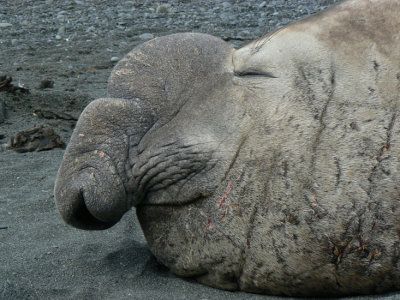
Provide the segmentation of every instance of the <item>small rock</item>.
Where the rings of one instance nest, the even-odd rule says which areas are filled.
[[[61,36],[57,34],[55,37],[57,40],[61,40],[63,38]]]
[[[237,36],[240,38],[245,39],[249,37],[250,36],[250,32],[248,30],[244,30],[240,32],[239,32]]]
[[[113,56],[115,57],[111,57],[110,61],[113,63],[117,62],[121,59],[119,57]]]
[[[162,5],[158,5],[156,9],[156,13],[159,14],[164,14],[168,13],[168,8],[166,6]]]
[[[220,18],[225,22],[228,22],[230,18],[231,15],[228,13],[224,13],[220,14]]]
[[[68,19],[67,18],[63,13],[64,12],[60,12],[56,17],[60,22],[64,22]]]
[[[223,2],[222,4],[223,8],[227,9],[228,8],[229,8],[233,5],[231,3],[227,2]]]
[[[4,22],[3,22],[1,23],[0,24],[0,28],[4,28],[14,26],[12,24]]]
[[[63,36],[65,33],[65,28],[66,27],[62,26],[58,29],[57,35]]]
[[[40,89],[53,88],[54,86],[54,81],[47,79],[45,79],[41,81],[38,87]]]
[[[93,26],[91,26],[87,28],[86,31],[87,32],[95,32],[96,30],[97,29]]]
[[[150,33],[144,33],[142,34],[141,34],[137,37],[141,40],[149,40],[154,38],[154,35]]]

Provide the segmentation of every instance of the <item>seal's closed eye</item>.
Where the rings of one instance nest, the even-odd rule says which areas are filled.
[[[260,76],[270,78],[278,78],[272,74],[273,73],[263,71],[255,70],[245,70],[247,71],[235,72],[234,71],[234,75],[240,77],[255,76],[259,77]]]

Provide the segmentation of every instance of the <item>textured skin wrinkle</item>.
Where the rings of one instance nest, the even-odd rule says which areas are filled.
[[[205,169],[211,157],[211,153],[206,154],[202,152],[191,150],[199,145],[181,145],[177,142],[167,143],[171,149],[167,149],[166,145],[162,146],[163,150],[150,155],[137,170],[133,172],[136,178],[137,186],[136,190],[142,192],[142,198],[145,198],[147,193],[157,191],[164,189],[185,179],[191,178]]]
[[[161,151],[154,154],[151,154],[148,158],[147,156],[143,163],[139,166],[138,165],[138,170],[145,173],[148,171],[149,167],[148,165],[150,160],[153,159],[160,158],[158,157],[162,156],[163,152],[162,153]],[[164,162],[165,162],[165,160],[163,161],[159,161],[159,163]],[[147,165],[147,168],[143,170],[144,166],[145,168]]]
[[[318,148],[320,144],[321,140],[321,136],[326,126],[324,119],[327,113],[328,108],[334,96],[335,88],[335,73],[331,62],[329,86],[325,92],[327,97],[321,111],[319,114],[317,119],[319,123],[319,125],[313,138],[311,152],[311,157],[310,168],[312,176],[314,177],[315,172]],[[316,102],[316,97],[313,90],[309,87],[312,85],[307,76],[303,68],[299,68],[303,81],[307,82],[307,86],[306,95],[311,106],[312,104]],[[305,196],[305,200],[310,206],[313,211],[315,209],[314,205],[315,205],[314,201]],[[309,181],[304,183],[305,189],[310,189],[315,194],[315,189],[311,186]],[[323,214],[317,213],[318,218],[323,217]],[[323,209],[318,203],[317,205],[317,209]],[[312,224],[310,224],[310,230],[314,231]],[[312,110],[316,109],[312,105]]]
[[[131,165],[130,150],[131,148],[135,148],[137,146],[131,144],[131,138],[126,130],[123,133],[126,139],[126,143],[127,147],[125,148],[123,161],[124,167],[124,176],[123,181],[127,195],[131,193],[128,192],[128,186],[129,180],[132,176],[132,173],[133,165]],[[129,205],[131,206],[132,205],[131,201],[129,201]]]
[[[245,238],[246,244],[242,246],[241,254],[241,259],[240,274],[238,278],[238,283],[240,287],[242,282],[241,278],[243,275],[244,265],[246,264],[247,256],[247,251],[250,249],[251,245],[251,236],[253,232],[255,225],[255,217],[257,213],[257,207],[255,206],[251,212],[249,220],[249,225],[245,236],[247,237]]]
[[[202,167],[198,168],[196,172],[192,172],[185,178],[183,178],[183,181],[178,191],[178,194],[180,194],[182,190],[185,186],[188,183],[197,175],[201,174],[203,171],[212,169],[215,165],[215,164],[209,162],[208,167],[204,164]],[[202,196],[197,196],[197,198],[193,199],[194,200],[190,202],[192,202],[200,197],[204,197]]]
[[[153,187],[156,185],[161,184],[165,177],[166,178],[170,177],[174,177],[174,175],[181,175],[173,179],[174,183],[187,176],[194,172],[197,170],[193,167],[196,166],[196,163],[201,163],[201,161],[195,162],[197,161],[190,161],[190,165],[189,163],[186,168],[185,166],[186,164],[180,166],[174,165],[170,166],[166,168],[162,171],[158,172],[153,176],[151,176],[144,184],[146,192],[147,191],[154,191]],[[176,169],[176,171],[172,171],[171,169]],[[182,162],[184,161],[179,161]]]
[[[269,33],[259,38],[255,41],[252,43],[251,52],[252,55],[257,54],[260,50],[266,46],[268,46],[267,43],[271,42],[274,37],[282,31],[286,30],[286,28],[284,27],[282,27],[271,33]]]
[[[397,114],[397,106],[396,109],[391,118],[387,127],[386,139],[385,143],[379,150],[376,157],[377,164],[374,166],[368,178],[368,180],[372,185],[373,179],[373,178],[377,170],[380,169],[381,163],[383,159],[382,157],[386,148],[387,152],[389,149],[387,149],[390,145],[393,127],[396,120]],[[368,191],[369,196],[371,193],[372,189],[371,184]]]
[[[178,167],[182,170],[172,171],[165,171],[158,174],[160,178],[157,177],[157,176],[150,179],[148,184],[150,187],[146,189],[149,192],[160,190],[165,188],[180,181],[181,180],[188,177],[192,174],[194,173],[198,173],[197,168],[191,167]],[[162,184],[167,181],[169,182],[166,184]],[[165,176],[160,176],[160,175],[164,175]]]
[[[320,124],[319,128],[317,130],[314,141],[312,147],[312,158],[311,162],[312,166],[311,169],[315,169],[315,161],[317,153],[317,149],[320,143],[320,139],[323,131],[326,127],[326,124],[324,123],[324,119],[327,113],[328,107],[331,102],[332,101],[335,90],[335,74],[333,70],[331,68],[331,85],[330,89],[327,94],[328,94],[327,99],[319,116],[318,120]]]
[[[235,164],[238,157],[241,149],[242,149],[242,147],[246,141],[247,137],[243,138],[239,145],[239,146],[236,151],[234,156],[233,157],[231,162],[225,172],[224,179],[223,177],[222,181],[225,181],[229,173],[232,169],[232,168]]]
[[[306,93],[306,97],[311,108],[312,107],[316,101],[316,96],[312,88],[312,85],[304,69],[304,67],[300,66],[299,67],[299,72],[301,76],[301,81],[305,83],[304,85],[306,90],[305,95]],[[297,85],[300,82],[296,82]]]
[[[336,157],[335,158],[335,165],[337,169],[336,177],[336,181],[335,186],[337,189],[340,183],[341,177],[342,172],[340,164],[340,159]]]
[[[138,155],[142,154],[142,152],[146,149],[143,147],[141,147],[141,143],[143,139],[144,138],[155,128],[157,127],[158,121],[158,120],[154,122],[152,126],[148,128],[144,134],[143,134],[138,143],[137,149],[137,153]]]
[[[251,246],[252,236],[256,227],[256,220],[258,208],[263,206],[263,202],[266,200],[261,198],[253,204],[252,202],[248,223],[248,227],[245,234],[245,243],[241,251],[240,272],[238,279],[239,288],[244,289],[243,284],[244,280],[243,279],[245,266],[250,258],[248,253],[250,252]],[[276,170],[272,165],[270,171],[266,175],[264,186],[264,189],[267,189],[270,179],[273,175],[273,170]],[[272,160],[275,162],[278,160],[274,159]],[[273,156],[277,156],[276,152]],[[273,269],[271,272],[274,273]],[[268,207],[267,210],[268,212]]]
[[[399,106],[400,98],[399,101],[396,103],[394,113],[393,113],[388,125],[387,128],[385,145],[384,145],[379,149],[378,154],[376,158],[377,163],[372,169],[368,178],[369,184],[367,193],[370,199],[370,202],[367,209],[371,210],[373,204],[374,205],[375,215],[375,219],[379,221],[381,212],[380,210],[381,204],[379,200],[374,194],[374,190],[373,187],[377,185],[374,179],[378,171],[383,171],[381,167],[382,161],[388,158],[382,158],[384,152],[390,150],[386,147],[390,147],[391,140],[393,128],[397,118],[397,113]],[[366,208],[363,214],[365,213]],[[388,175],[390,174],[385,174]]]
[[[159,165],[168,162],[168,160],[159,160],[153,165],[147,164],[143,165],[148,167],[143,171],[141,171],[138,175],[134,176],[138,179],[134,180],[136,181],[139,188],[137,189],[143,192],[145,191],[144,187],[147,186],[142,182],[148,182],[149,179],[148,179],[150,176],[150,179],[158,173],[157,169],[154,169]],[[148,173],[152,170],[154,174],[152,175]],[[136,173],[135,171],[134,175]]]

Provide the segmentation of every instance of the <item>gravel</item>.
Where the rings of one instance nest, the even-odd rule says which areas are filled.
[[[294,20],[301,18],[325,8],[339,0],[306,0],[230,1],[152,1],[139,0],[135,1],[56,0],[34,1],[14,0],[16,1],[0,1],[0,72],[10,74],[28,88],[35,87],[42,77],[51,77],[55,82],[55,88],[66,92],[77,90],[97,97],[105,94],[107,78],[113,65],[109,63],[111,57],[122,57],[136,45],[152,38],[178,32],[197,32],[208,33],[225,39],[235,46],[239,47],[265,34]]]

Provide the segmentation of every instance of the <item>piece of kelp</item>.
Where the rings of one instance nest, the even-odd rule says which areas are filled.
[[[61,141],[60,137],[52,128],[38,127],[16,133],[15,135],[10,137],[8,144],[7,143],[6,148],[20,153],[36,151],[41,151],[50,150],[58,147],[63,148],[65,147],[65,143]]]

